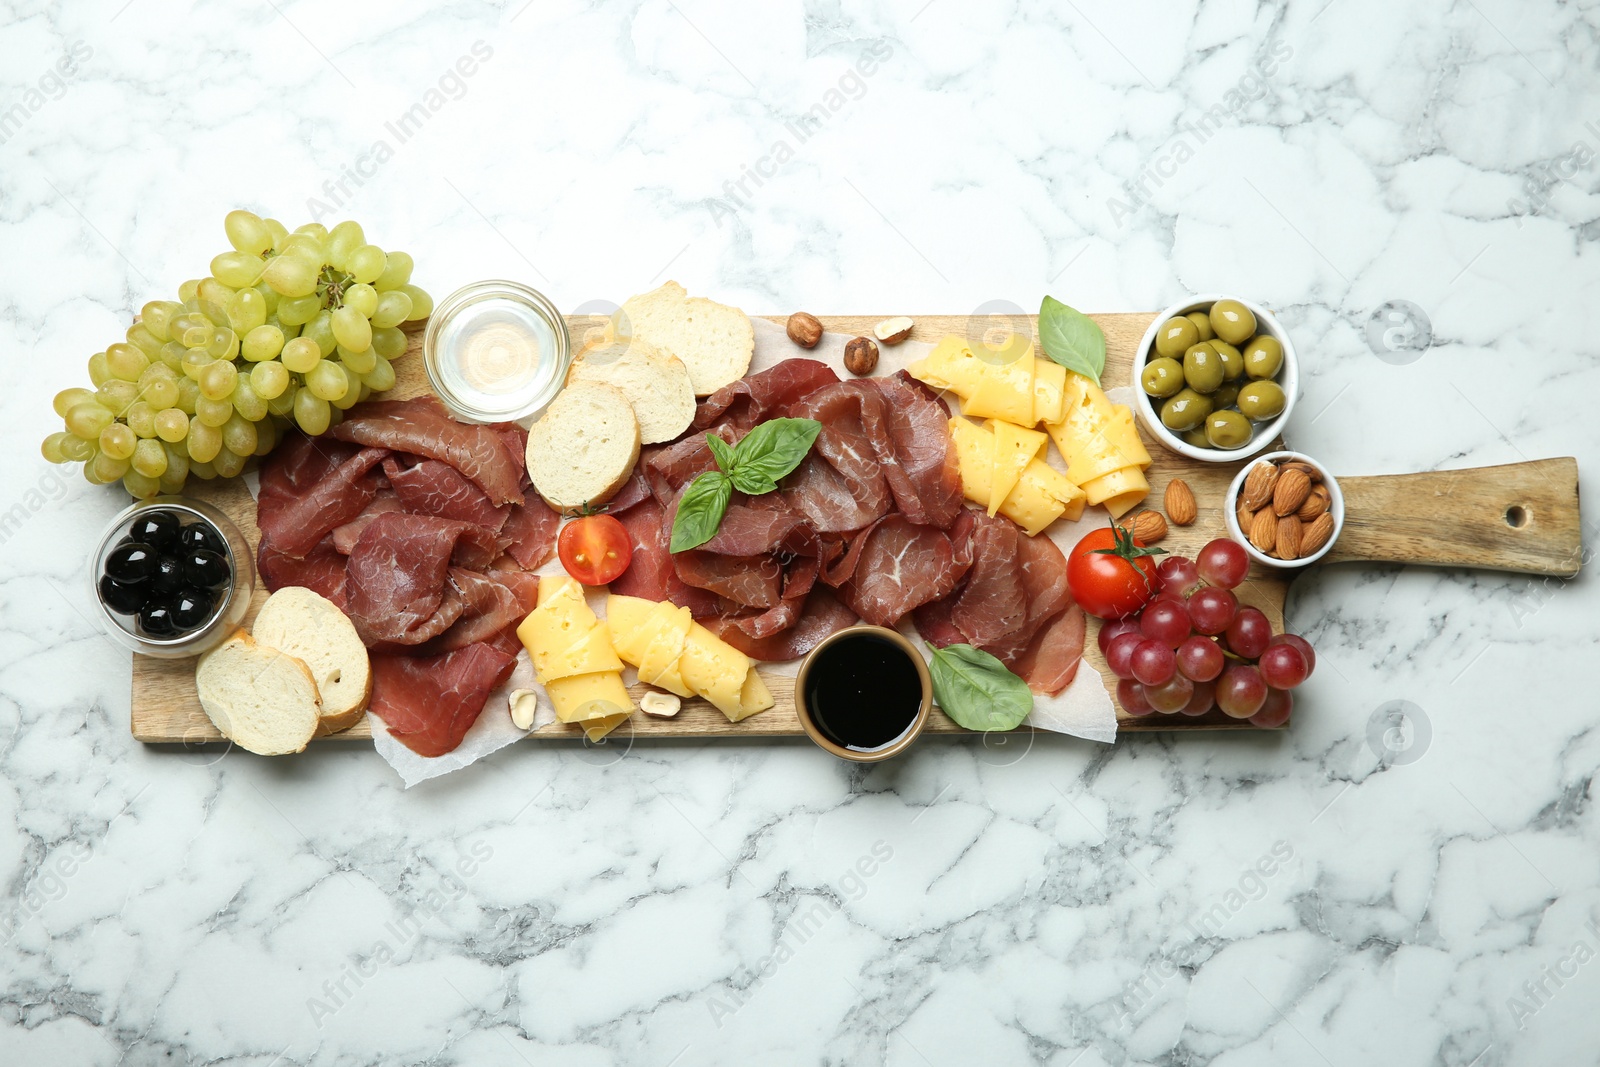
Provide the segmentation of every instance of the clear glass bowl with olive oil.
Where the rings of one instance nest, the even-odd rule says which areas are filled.
[[[502,280],[485,280],[463,287],[441,301],[430,316],[423,343],[424,365],[430,385],[452,413],[463,420],[482,423],[522,420],[538,414],[552,401],[563,385],[572,358],[570,339],[563,316],[545,295],[519,283]]]

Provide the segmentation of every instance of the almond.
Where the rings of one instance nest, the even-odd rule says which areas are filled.
[[[1324,512],[1311,522],[1305,525],[1299,547],[1301,556],[1310,556],[1324,548],[1332,536],[1334,527],[1334,519],[1330,512]]]
[[[1259,550],[1270,554],[1275,546],[1279,522],[1270,509],[1262,509],[1254,515],[1248,534],[1249,542]]]
[[[1311,522],[1328,510],[1329,500],[1329,495],[1325,487],[1318,485],[1311,492],[1296,513],[1296,517],[1305,522]]]
[[[1239,530],[1247,537],[1252,527],[1255,512],[1251,509],[1244,507],[1241,498],[1236,514]]]
[[[901,316],[884,320],[876,325],[873,332],[878,341],[886,345],[895,345],[909,337],[914,327],[912,318]]]
[[[1305,473],[1310,481],[1317,483],[1321,481],[1321,473],[1312,465],[1302,460],[1287,460],[1281,462],[1280,466],[1282,470],[1294,469]]]
[[[1277,519],[1275,552],[1279,558],[1287,561],[1296,559],[1301,553],[1302,525],[1300,520],[1292,514]]]
[[[1197,516],[1197,505],[1193,492],[1184,480],[1178,478],[1172,480],[1166,488],[1164,495],[1164,505],[1168,518],[1174,525],[1186,526],[1194,522]]]
[[[1130,519],[1123,519],[1119,525],[1130,531],[1141,544],[1150,545],[1164,538],[1168,531],[1167,521],[1157,512],[1145,509]]]
[[[1269,462],[1261,461],[1251,468],[1241,488],[1240,495],[1240,505],[1252,511],[1261,509],[1272,500],[1279,474],[1278,468]]]
[[[1278,516],[1289,516],[1296,512],[1308,497],[1312,486],[1309,477],[1304,471],[1294,468],[1282,469],[1272,495],[1273,509]]]

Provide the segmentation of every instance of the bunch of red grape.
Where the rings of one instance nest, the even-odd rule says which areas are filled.
[[[1160,589],[1139,614],[1103,624],[1098,643],[1118,681],[1117,698],[1129,715],[1172,714],[1203,715],[1215,706],[1228,715],[1267,729],[1285,724],[1294,703],[1290,692],[1312,674],[1316,656],[1309,642],[1294,634],[1273,635],[1270,621],[1257,607],[1241,606],[1232,590],[1244,581],[1250,563],[1242,546],[1223,537],[1206,544],[1196,560],[1168,555],[1158,566]]]

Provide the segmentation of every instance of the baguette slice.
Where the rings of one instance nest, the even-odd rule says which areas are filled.
[[[276,649],[258,645],[249,635],[240,630],[200,658],[195,677],[200,703],[217,729],[241,748],[262,755],[279,755],[302,751],[316,733],[321,720],[317,684],[304,662]]]
[[[694,390],[687,370],[681,360],[641,339],[612,338],[588,345],[578,353],[568,373],[567,382],[591,381],[614,385],[626,394],[639,424],[641,444],[654,444],[674,440],[690,426],[696,411]]]
[[[754,329],[744,311],[700,297],[691,298],[676,281],[669,281],[653,291],[628,298],[614,318],[610,334],[643,340],[679,358],[688,370],[695,395],[705,397],[747,374],[754,348]]]
[[[369,655],[349,618],[333,603],[310,589],[288,585],[272,594],[257,614],[252,635],[258,645],[279,650],[304,662],[314,677],[321,705],[319,735],[341,732],[359,721],[367,706],[372,679]]]
[[[580,514],[610,499],[629,480],[640,453],[640,427],[626,394],[614,386],[593,381],[579,381],[566,386],[529,431],[526,456],[527,470],[536,490],[551,507],[566,515]]]

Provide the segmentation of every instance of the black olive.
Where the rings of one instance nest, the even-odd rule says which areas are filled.
[[[181,561],[175,557],[163,556],[158,558],[154,575],[149,580],[149,586],[158,594],[164,597],[175,592],[183,586],[190,583],[186,581]]]
[[[229,580],[230,576],[227,560],[223,555],[209,549],[186,550],[179,559],[186,583],[201,588],[208,588],[224,584]]]
[[[198,629],[206,623],[211,615],[215,606],[215,596],[208,591],[188,587],[179,591],[172,603],[171,618],[178,631],[186,633]]]
[[[152,637],[162,638],[173,636],[178,630],[173,615],[173,610],[165,601],[148,604],[139,612],[138,619],[139,625],[145,634]]]
[[[126,584],[142,583],[156,573],[158,562],[155,550],[150,545],[138,542],[132,542],[115,547],[106,559],[104,574],[114,580]]]
[[[225,542],[221,535],[209,522],[199,521],[183,526],[179,534],[179,543],[184,550],[196,550],[203,549],[222,554],[226,553]]]
[[[139,514],[133,521],[130,535],[132,540],[147,544],[161,551],[168,551],[177,547],[180,526],[177,513],[165,510],[147,510]]]
[[[99,585],[99,594],[102,601],[113,612],[124,615],[135,615],[143,606],[146,594],[145,589],[138,585],[126,585],[106,576],[101,578]]]

